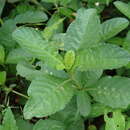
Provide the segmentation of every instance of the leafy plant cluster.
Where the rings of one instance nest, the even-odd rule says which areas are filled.
[[[0,3],[0,59],[0,122],[1,120],[0,130],[82,130],[130,130],[130,33],[129,29],[130,9],[130,3],[126,1],[100,0],[16,0],[1,0]]]

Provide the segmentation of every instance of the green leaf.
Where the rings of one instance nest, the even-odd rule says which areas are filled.
[[[19,75],[29,80],[32,80],[39,76],[43,76],[44,75],[41,71],[37,70],[36,70],[34,66],[26,62],[22,62],[18,63],[16,69],[17,71],[17,75]]]
[[[5,51],[3,46],[1,44],[0,47],[0,64],[3,64],[5,59]]]
[[[49,120],[39,120],[35,125],[33,129],[34,130],[66,130],[64,124],[60,121],[53,120],[47,119]]]
[[[101,36],[100,38],[101,32],[101,27],[99,18],[97,14],[96,9],[86,9],[88,10],[81,8],[83,9],[78,10],[78,14],[77,15],[76,20],[71,23],[67,30],[65,39],[64,40],[65,46],[67,50],[72,50],[72,49],[76,50],[83,48],[87,48],[99,45],[99,43]]]
[[[127,19],[123,18],[114,18],[109,20],[108,20],[103,23],[102,25],[103,37],[102,35],[103,39],[103,40],[107,40],[113,37],[123,30],[129,25],[129,21]]]
[[[99,103],[95,103],[91,105],[91,113],[89,114],[89,118],[94,118],[98,117],[102,115],[105,115],[103,114],[107,111],[108,112],[112,112],[112,108],[109,107],[104,105],[104,104]]]
[[[112,118],[109,118],[107,114],[104,115],[104,119],[106,123],[105,130],[125,130],[125,118],[123,114],[122,114],[120,110],[115,110],[113,113]]]
[[[112,108],[128,108],[126,107],[130,104],[129,100],[130,102],[130,97],[129,92],[130,94],[130,89],[129,85],[130,83],[130,79],[125,77],[121,77],[117,76],[113,77],[112,77],[109,76],[105,77],[101,79],[94,85],[92,87],[93,90],[88,91],[90,92],[90,93],[94,98],[94,100]]]
[[[28,94],[30,98],[29,99],[26,104],[24,108],[24,116],[26,119],[30,119],[35,116],[36,117],[44,117],[55,113],[58,111],[62,110],[68,102],[69,102],[73,95],[73,90],[71,82],[69,83],[70,80],[65,80],[58,78],[57,78],[53,76],[46,75],[42,77],[37,77],[37,79],[33,80],[28,90]]]
[[[4,85],[4,84],[6,81],[6,71],[2,71],[1,73],[0,71],[0,85]]]
[[[47,16],[44,12],[40,11],[27,11],[27,12],[17,15],[14,20],[16,23],[34,23],[43,22],[47,21],[48,17]]]
[[[81,115],[85,117],[88,116],[91,110],[91,105],[90,98],[86,91],[79,91],[77,94],[77,106],[79,111]]]
[[[5,5],[6,0],[0,0],[0,18],[2,13],[2,12]]]
[[[59,27],[63,21],[65,19],[60,19],[51,25],[45,28],[42,34],[43,34],[43,37],[47,40],[51,39],[53,35]]]
[[[1,130],[18,130],[18,127],[16,126],[16,122],[12,112],[10,108],[7,108],[5,112],[4,117],[2,124],[3,129]]]
[[[96,126],[94,125],[89,125],[88,130],[97,130]]]
[[[67,70],[71,69],[75,61],[75,52],[72,50],[68,51],[67,51],[64,57],[64,61],[65,67]]]
[[[130,18],[130,5],[125,3],[121,1],[117,1],[115,2],[114,3],[114,4],[119,11],[123,13],[123,14],[129,18]]]
[[[129,130],[130,128],[130,118],[127,118],[126,125],[126,129],[124,130]]]
[[[16,42],[14,41],[12,37],[12,33],[16,28],[16,24],[13,20],[9,19],[10,20],[6,20],[0,29],[0,44],[5,45],[3,46],[7,47],[8,51],[9,50],[12,48],[14,48]]]
[[[19,118],[16,119],[17,125],[19,129],[20,130],[32,130],[33,128],[33,124],[32,124],[28,121],[26,121],[23,119],[19,117]]]
[[[112,69],[121,67],[127,64],[130,60],[130,54],[128,52],[121,48],[115,45],[107,44],[105,45],[104,43],[104,45],[96,47],[85,49],[83,50],[79,50],[77,53],[77,57],[76,58],[74,67],[78,68],[80,70],[84,71],[84,70],[101,69]]]
[[[16,64],[21,61],[28,61],[32,59],[32,57],[29,53],[24,50],[20,48],[15,48],[17,49],[12,49],[9,53],[6,59],[6,63],[9,64]]]
[[[43,39],[42,34],[38,31],[32,28],[25,27],[21,27],[17,29],[13,32],[13,37],[19,44],[22,48],[26,50],[37,58],[46,62],[47,65],[48,63],[48,65],[60,70],[64,69],[65,67],[62,61],[62,59],[58,53],[58,51],[55,44],[53,43],[51,43]]]
[[[80,85],[78,86],[82,86],[82,88],[88,87],[95,83],[101,76],[103,72],[102,70],[92,70],[88,71],[82,71],[84,72],[79,71],[75,71],[73,75],[74,80],[78,82],[77,83]]]

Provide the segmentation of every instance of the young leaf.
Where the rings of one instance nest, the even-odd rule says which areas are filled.
[[[69,102],[73,95],[73,90],[71,81],[70,84],[68,79],[68,81],[58,78],[57,78],[53,76],[48,76],[46,75],[42,77],[37,77],[37,79],[33,80],[28,90],[28,94],[30,97],[26,104],[24,108],[24,116],[26,119],[30,119],[35,116],[36,117],[44,117],[53,114],[58,111],[62,110],[68,102]]]
[[[113,113],[112,118],[109,118],[107,114],[108,113],[105,113],[104,118],[104,119],[106,123],[105,130],[125,130],[125,118],[123,114],[122,114],[120,110],[115,110]]]
[[[16,126],[16,122],[12,112],[10,108],[7,108],[5,112],[4,117],[2,124],[2,130],[18,130],[18,127]]]
[[[60,19],[51,25],[45,28],[42,34],[43,34],[43,37],[47,40],[51,39],[56,30],[57,30],[63,21],[63,19]]]
[[[5,59],[5,52],[4,47],[0,45],[0,64],[3,64]]]
[[[105,77],[101,79],[94,85],[92,87],[93,90],[88,91],[90,92],[90,93],[94,98],[94,100],[112,108],[127,108],[127,107],[130,103],[130,97],[129,92],[130,94],[130,88],[129,86],[130,82],[130,78],[116,76],[114,77],[107,76],[109,77]]]
[[[81,115],[85,117],[88,116],[91,110],[91,105],[90,98],[86,91],[79,91],[77,95],[77,106],[79,111]]]
[[[77,56],[76,58],[74,67],[76,67],[80,70],[82,71],[96,69],[112,69],[121,67],[127,64],[130,60],[130,54],[128,52],[121,48],[115,45],[107,44],[105,45],[104,43],[104,45],[96,47],[86,49],[82,50],[80,50],[77,52]]]
[[[118,1],[114,2],[114,4],[115,5],[118,10],[119,8],[119,11],[123,13],[123,14],[129,18],[130,18],[130,5],[127,4],[121,1]]]
[[[75,61],[75,52],[71,50],[69,51],[67,51],[64,57],[64,61],[65,67],[67,70],[71,69],[71,68],[73,65]]]
[[[113,37],[121,31],[123,30],[128,26],[129,22],[127,19],[123,18],[115,18],[108,20],[103,23],[102,25],[103,37],[102,35],[103,39],[103,40],[107,40]]]
[[[78,13],[75,21],[71,23],[67,30],[66,35],[64,40],[65,46],[66,48],[64,49],[70,50],[75,49],[73,50],[78,50],[80,48],[87,48],[91,47],[96,46],[98,45],[101,37],[100,38],[101,32],[101,27],[99,18],[97,14],[96,9],[86,9],[88,10],[81,8],[83,9],[78,10]]]
[[[48,18],[46,14],[44,12],[40,11],[28,11],[22,14],[17,15],[14,20],[16,23],[32,23],[45,22]]]
[[[62,58],[58,55],[58,51],[56,47],[55,48],[55,44],[51,44],[51,43],[43,39],[41,33],[32,28],[25,27],[21,27],[17,29],[13,32],[13,37],[19,44],[22,48],[26,50],[37,58],[38,58],[46,62],[48,65],[61,70],[65,68],[64,64],[62,62]]]
[[[0,85],[3,85],[5,83],[6,79],[6,71],[2,71],[4,72],[0,72]]]
[[[34,130],[66,130],[64,124],[60,121],[52,120],[48,119],[46,120],[39,120],[35,125],[33,129]]]

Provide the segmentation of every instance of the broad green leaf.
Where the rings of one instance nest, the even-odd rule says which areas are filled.
[[[71,124],[76,121],[76,122],[80,120],[81,120],[81,116],[80,116],[79,111],[77,115],[77,106],[76,97],[74,96],[71,100],[66,106],[64,109],[50,116],[51,119],[55,120],[59,120],[63,122],[67,126]]]
[[[64,61],[65,67],[67,70],[71,69],[75,61],[75,52],[71,50],[69,51],[67,51],[64,57]]]
[[[30,119],[35,116],[36,117],[44,117],[55,113],[58,111],[62,110],[65,106],[69,102],[73,95],[73,91],[72,84],[73,83],[69,82],[71,80],[65,80],[58,78],[57,78],[53,76],[46,75],[42,77],[37,77],[37,79],[33,80],[30,86],[29,85],[28,93],[29,97],[30,97],[26,104],[24,108],[24,116],[26,119]]]
[[[6,63],[9,64],[16,64],[21,61],[28,61],[32,59],[32,57],[29,53],[24,50],[20,48],[15,48],[17,49],[12,49],[9,53],[6,59]]]
[[[16,122],[13,114],[10,108],[7,108],[5,112],[2,124],[3,129],[1,130],[18,130],[18,127],[16,126]]]
[[[39,76],[43,76],[42,72],[38,70],[36,70],[34,66],[26,62],[21,62],[19,63],[18,63],[16,68],[17,72],[17,75],[19,75],[29,80],[32,80]]]
[[[123,30],[129,25],[129,21],[127,19],[123,18],[114,18],[109,20],[108,20],[103,23],[102,25],[102,29],[103,35],[102,33],[103,40],[107,40],[113,37]]]
[[[3,46],[1,44],[0,47],[0,64],[3,64],[5,60],[5,51]]]
[[[5,45],[3,46],[7,47],[8,51],[9,50],[14,47],[16,42],[14,41],[12,37],[12,33],[16,28],[16,24],[13,20],[9,19],[10,20],[6,20],[2,26],[1,28],[0,26],[0,44]]]
[[[58,53],[58,51],[55,44],[53,43],[51,43],[47,41],[42,38],[42,34],[38,31],[32,28],[25,27],[21,27],[19,28],[13,32],[13,37],[19,44],[22,48],[26,50],[30,53],[35,57],[44,61],[50,66],[55,67],[57,69],[61,70],[65,68],[64,63],[63,65],[62,59]]]
[[[130,54],[128,52],[121,48],[115,45],[107,44],[106,44],[96,47],[80,50],[77,52],[77,56],[76,58],[74,67],[78,68],[80,70],[84,71],[84,70],[101,69],[112,69],[121,67],[127,64],[130,60]]]
[[[43,22],[47,20],[48,18],[46,14],[44,12],[40,11],[27,11],[27,12],[17,15],[14,20],[16,23],[34,23]]]
[[[73,122],[67,126],[66,130],[85,130],[84,121],[85,120],[81,119],[80,120]]]
[[[77,94],[77,106],[79,111],[81,115],[85,117],[88,116],[91,111],[91,105],[90,98],[86,91],[79,91]]]
[[[62,78],[65,79],[69,78],[69,77],[68,73],[63,70],[57,70],[53,68],[50,67],[42,62],[38,62],[36,65],[36,66],[42,68],[40,69],[41,73],[52,75],[56,77]]]
[[[114,77],[106,76],[108,77],[105,77],[101,79],[94,85],[92,87],[93,90],[88,91],[90,92],[90,93],[94,98],[94,100],[112,108],[127,108],[127,107],[130,103],[130,94],[129,96],[130,90],[130,86],[129,88],[130,82],[130,78],[116,76]]]
[[[64,125],[61,121],[46,119],[48,120],[39,120],[35,125],[33,129],[34,130],[66,130]]]
[[[125,3],[121,1],[117,1],[115,2],[114,3],[114,4],[119,11],[123,13],[123,14],[129,18],[130,18],[130,5]]]
[[[106,114],[104,115],[104,119],[106,123],[105,130],[125,130],[125,118],[123,114],[122,114],[120,110],[115,110],[112,115],[112,117],[108,117],[108,115]]]
[[[0,85],[3,85],[5,83],[6,79],[6,71],[2,71],[1,73],[0,71]]]
[[[1,16],[3,9],[5,5],[6,0],[0,0],[0,16]]]
[[[25,121],[25,120],[21,118],[17,118],[16,120],[18,128],[20,129],[18,130],[32,130],[33,128],[33,124],[28,121]]]
[[[119,46],[123,46],[124,42],[124,38],[120,37],[114,37],[106,41],[109,43],[114,44]]]
[[[78,14],[77,15],[76,20],[71,23],[67,30],[66,35],[64,39],[65,46],[67,50],[72,50],[72,49],[76,50],[83,48],[87,48],[91,47],[96,46],[98,45],[101,37],[100,38],[101,32],[101,27],[99,18],[97,14],[96,9],[86,9],[88,10],[81,8],[83,9],[78,10]]]
[[[95,83],[101,76],[103,72],[102,70],[92,70],[88,71],[82,71],[84,72],[79,71],[75,71],[73,75],[74,80],[80,85],[78,86],[82,86],[82,88],[88,87]]]
[[[112,112],[112,108],[111,108],[100,103],[95,103],[91,105],[91,113],[89,114],[89,118],[94,118],[98,117],[102,115],[105,115],[103,114],[107,111],[108,112]]]

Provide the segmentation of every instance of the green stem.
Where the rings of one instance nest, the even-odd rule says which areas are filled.
[[[32,0],[31,2],[32,2],[40,7],[41,7],[41,9],[50,15],[52,14],[46,9],[36,0]]]
[[[14,90],[10,91],[18,95],[27,99],[29,99],[29,97],[25,95]]]

